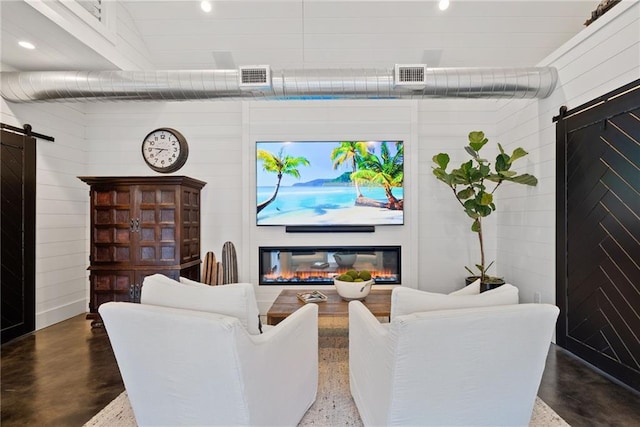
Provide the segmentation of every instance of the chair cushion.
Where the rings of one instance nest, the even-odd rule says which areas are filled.
[[[181,284],[198,286],[213,286],[205,283],[199,282],[180,276],[179,279],[179,281]]]
[[[480,294],[480,285],[481,281],[480,279],[476,279],[475,281],[464,287],[463,288],[450,293],[448,294],[451,295],[476,295]]]
[[[421,312],[451,309],[514,304],[518,304],[518,289],[514,286],[509,284],[505,284],[497,288],[485,292],[472,295],[457,294],[451,295],[428,292],[400,286],[393,289],[391,301],[391,321],[397,316]]]
[[[195,286],[204,286],[208,287],[210,286],[214,286],[216,285],[211,285],[204,283],[198,282],[181,276],[179,279],[180,283],[183,284]],[[258,314],[258,327],[259,333],[263,333],[264,330],[266,325],[263,325],[260,317]]]
[[[239,283],[220,286],[211,286],[192,281],[187,285],[169,278],[160,273],[145,277],[143,282],[141,298],[141,303],[162,306],[217,313],[238,318],[250,334],[255,335],[260,334],[259,325],[259,314],[253,285],[249,283]]]

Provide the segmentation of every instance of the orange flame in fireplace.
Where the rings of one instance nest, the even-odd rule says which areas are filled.
[[[331,279],[349,270],[349,268],[340,268],[331,271],[315,270],[294,271],[275,272],[265,273],[262,277],[266,280],[287,280],[294,279],[303,280],[313,278],[315,279],[320,278],[326,278]],[[396,277],[396,274],[392,271],[388,269],[383,269],[381,270],[368,270],[371,272],[372,278],[383,278]]]

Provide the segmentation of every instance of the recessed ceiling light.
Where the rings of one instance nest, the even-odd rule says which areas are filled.
[[[27,41],[19,41],[18,43],[21,47],[32,50],[33,49],[35,49],[35,45]]]
[[[439,9],[442,10],[446,10],[449,6],[449,0],[440,0],[439,3]]]
[[[202,0],[200,5],[202,10],[207,13],[211,12],[212,8],[211,2],[206,0]]]

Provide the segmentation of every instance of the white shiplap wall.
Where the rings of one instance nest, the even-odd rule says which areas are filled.
[[[95,103],[86,107],[87,175],[154,175],[142,162],[140,154],[141,139],[152,129],[163,126],[174,127],[182,132],[189,141],[190,158],[178,174],[191,176],[208,182],[203,192],[202,227],[202,249],[220,253],[223,243],[229,239],[238,248],[240,280],[255,283],[257,279],[257,247],[271,245],[330,245],[347,241],[349,245],[368,244],[397,244],[403,247],[403,285],[437,291],[449,291],[462,286],[463,266],[477,261],[477,241],[469,229],[470,225],[444,186],[440,187],[431,174],[431,158],[435,152],[456,150],[462,161],[467,132],[481,128],[491,135],[495,121],[495,101],[384,101],[292,101],[288,102],[236,101],[161,103]],[[255,140],[382,139],[404,139],[406,146],[406,225],[402,227],[378,227],[374,234],[288,234],[280,227],[255,227]],[[257,292],[261,310],[266,311],[279,289],[260,287]],[[488,258],[495,259],[495,238],[488,237]]]
[[[208,182],[202,192],[202,217],[201,248],[203,252],[214,251],[219,257],[223,243],[228,240],[237,242],[241,240],[243,227],[241,222],[242,202],[242,188],[241,103],[233,101],[227,102],[164,102],[98,103],[88,105],[86,117],[86,136],[89,149],[87,169],[87,174],[99,176],[129,175],[142,176],[162,175],[149,169],[141,158],[141,144],[143,139],[151,130],[161,127],[171,127],[180,131],[189,143],[190,154],[187,164],[174,175],[185,175]],[[241,274],[241,280],[249,280]]]
[[[126,7],[119,2],[114,2],[115,4],[106,4],[110,12],[114,13],[116,18],[116,27],[115,29],[117,53],[123,57],[115,62],[122,67],[121,62],[130,61],[141,69],[147,69],[152,68],[152,63],[148,49],[144,43],[141,36]],[[122,69],[131,69],[131,67],[125,67]]]
[[[448,171],[471,159],[464,149],[468,142],[468,132],[483,130],[491,142],[482,150],[488,154],[497,152],[495,136],[495,120],[496,100],[426,100],[420,102],[418,111],[419,155],[419,170],[418,174],[420,186],[419,201],[420,235],[419,288],[436,292],[449,292],[463,286],[465,277],[469,275],[463,266],[468,266],[474,270],[474,265],[480,261],[480,252],[477,234],[471,231],[471,220],[464,212],[448,187],[433,176],[432,169],[432,157],[441,152],[449,153],[451,160]],[[483,221],[486,263],[496,260],[496,241],[495,214]],[[495,275],[497,267],[495,264],[490,273]]]
[[[508,142],[508,147],[522,146],[530,153],[524,165],[528,172],[534,173],[539,179],[538,187],[524,189],[513,186],[502,193],[503,208],[498,217],[498,255],[502,272],[519,286],[521,302],[532,302],[536,293],[540,293],[542,302],[555,303],[555,187],[556,183],[555,142],[555,124],[551,121],[563,105],[573,108],[639,78],[640,74],[640,3],[628,1],[617,5],[540,64],[557,67],[559,74],[558,87],[549,98],[539,101],[521,101],[504,103],[499,110],[498,131],[501,139]]]
[[[55,143],[37,139],[36,238],[36,328],[40,329],[86,311],[88,286],[86,269],[88,262],[88,238],[86,224],[89,211],[87,190],[85,185],[75,177],[85,173],[86,149],[84,134],[83,106],[78,104],[8,104],[1,100],[1,122],[20,127],[27,123],[33,125],[33,131],[55,137]]]

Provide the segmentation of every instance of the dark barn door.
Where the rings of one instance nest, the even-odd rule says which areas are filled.
[[[1,176],[0,188],[1,200],[0,212],[1,216],[1,287],[0,291],[1,307],[1,342],[4,343],[12,339],[35,330],[35,192],[36,188],[35,175],[35,152],[36,142],[34,138],[10,132],[3,129],[1,133],[1,150],[0,154]]]
[[[561,310],[557,333],[558,344],[622,382],[640,391],[640,80],[590,103],[570,111],[561,110],[557,126],[557,192],[558,221],[557,226],[557,300]]]

